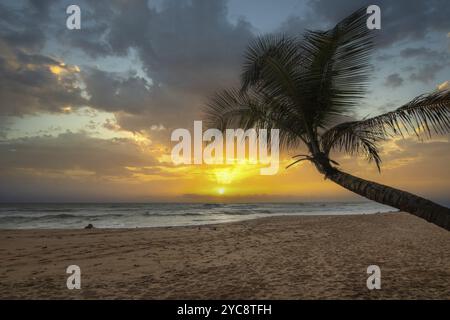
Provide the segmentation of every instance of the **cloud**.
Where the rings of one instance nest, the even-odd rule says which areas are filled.
[[[60,174],[64,175],[68,171],[101,176],[121,176],[131,174],[125,167],[150,166],[159,163],[147,152],[143,152],[140,146],[129,139],[105,139],[93,138],[82,132],[78,133],[67,132],[54,136],[40,136],[3,141],[0,145],[0,152],[2,156],[0,160],[0,171],[7,172],[26,170],[37,172]]]
[[[445,52],[440,52],[423,47],[420,47],[416,48],[406,48],[401,51],[400,52],[400,56],[403,58],[421,58],[429,60],[437,60],[435,59],[444,60],[449,59],[449,54]]]
[[[378,47],[387,47],[397,42],[401,41],[422,40],[431,32],[441,32],[446,34],[450,27],[450,22],[448,18],[450,14],[450,8],[447,0],[431,0],[427,1],[419,0],[379,0],[376,3],[381,9],[381,29],[379,32]],[[311,0],[309,3],[314,11],[316,20],[321,18],[334,23],[346,16],[357,8],[366,7],[374,3],[366,0],[340,0],[338,5],[336,1],[324,0]]]
[[[161,10],[149,8],[140,1],[125,4],[119,8],[121,14],[113,18],[111,31],[108,35],[108,40],[115,52],[124,54],[129,47],[136,49],[148,75],[157,86],[165,86],[179,90],[187,90],[197,94],[204,94],[216,90],[218,86],[228,86],[234,82],[239,71],[243,51],[252,35],[249,23],[240,20],[236,25],[230,23],[227,18],[226,1],[221,0],[215,1],[195,0],[191,1],[166,1]]]
[[[384,84],[387,87],[396,88],[402,86],[404,81],[402,77],[397,73],[396,73],[389,75],[386,79],[386,80]]]
[[[150,103],[152,96],[151,84],[146,79],[133,75],[122,75],[91,68],[83,72],[83,79],[86,86],[86,90],[90,97],[89,102],[90,106],[103,110],[112,112],[123,111],[130,113],[139,113],[150,107]]]
[[[437,88],[439,90],[446,90],[450,88],[450,80],[449,82],[448,80],[438,85]]]
[[[321,29],[325,29],[331,26],[329,23],[324,23],[325,21],[317,19],[314,15],[310,14],[302,17],[292,15],[286,19],[276,31],[276,33],[285,33],[289,34],[293,36],[302,36],[306,30]],[[335,20],[334,23],[338,23]]]
[[[7,137],[8,132],[10,129],[10,127],[8,127],[12,124],[10,120],[6,117],[1,117],[0,115],[0,139],[3,139]]]
[[[444,66],[441,65],[436,63],[430,63],[432,64],[427,64],[420,67],[418,71],[411,74],[410,76],[410,80],[415,81],[421,82],[427,84],[434,81],[437,73],[441,71],[442,70]]]
[[[14,6],[3,4],[0,3],[0,38],[9,45],[18,49],[37,50],[42,49],[46,41],[45,30],[45,19],[48,18],[49,10],[48,11],[49,5],[52,1],[32,1],[28,2],[19,2]]]
[[[156,125],[162,124],[167,127],[177,127],[189,125],[198,116],[207,99],[214,91],[237,84],[243,52],[252,36],[251,25],[243,19],[234,24],[228,21],[226,1],[184,0],[182,1],[165,1],[157,8],[142,1],[132,1],[125,3],[121,1],[108,2],[105,12],[99,2],[86,3],[89,29],[99,25],[95,32],[86,31],[81,40],[80,35],[64,31],[65,41],[90,55],[127,56],[131,49],[135,51],[142,64],[147,79],[133,75],[121,75],[98,68],[91,68],[82,73],[90,98],[90,106],[115,113],[118,125],[127,130],[141,130]],[[91,17],[96,17],[96,24],[91,23]],[[101,43],[100,47],[90,44]]]
[[[0,101],[2,102],[0,108],[0,115],[5,116],[21,116],[25,114],[30,114],[43,111],[50,112],[63,112],[64,108],[71,107],[79,107],[85,104],[86,100],[82,95],[82,91],[79,86],[77,74],[80,70],[75,66],[66,65],[61,62],[47,56],[39,54],[31,54],[19,49],[13,49],[5,42],[0,40]]]
[[[388,54],[384,53],[376,56],[376,60],[381,61],[387,61],[391,60],[396,57],[396,56],[392,54]]]
[[[417,183],[429,181],[436,177],[440,177],[439,181],[450,181],[450,175],[446,170],[442,170],[450,160],[449,136],[439,136],[435,135],[432,140],[425,140],[421,142],[415,138],[410,138],[393,141],[391,147],[382,154],[383,164],[382,169],[390,175],[401,176],[403,180],[413,180]],[[414,175],[410,174],[414,171]]]

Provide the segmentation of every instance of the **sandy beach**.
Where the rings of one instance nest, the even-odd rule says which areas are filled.
[[[195,227],[178,227],[130,229],[53,230],[0,230],[0,298],[27,299],[95,299],[99,298],[112,299],[317,299],[450,299],[450,233],[406,213],[388,213],[386,214],[335,216],[297,216],[264,218],[242,222]],[[66,267],[74,264],[81,267],[81,290],[68,290],[66,286]],[[378,265],[381,269],[381,290],[368,290],[366,286],[368,265]]]

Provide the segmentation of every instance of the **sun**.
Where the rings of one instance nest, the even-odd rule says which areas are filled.
[[[236,175],[237,171],[237,169],[235,168],[220,168],[214,170],[214,174],[217,182],[221,184],[230,184],[233,180]]]
[[[225,188],[220,188],[217,190],[218,194],[223,195],[225,192]]]

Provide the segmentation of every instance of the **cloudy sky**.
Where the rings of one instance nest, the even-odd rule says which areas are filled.
[[[5,1],[0,2],[0,201],[271,201],[342,200],[359,198],[323,179],[308,163],[279,172],[276,176],[259,176],[259,168],[250,165],[232,166],[174,166],[170,159],[170,134],[174,128],[191,128],[195,119],[201,119],[201,111],[212,92],[237,84],[245,46],[256,36],[269,33],[302,34],[305,29],[327,29],[358,8],[372,4],[380,5],[382,18],[374,55],[370,89],[354,116],[372,116],[398,107],[422,93],[448,87],[450,78],[450,8],[448,0],[386,0],[382,1],[334,0],[238,0],[62,1],[47,0],[31,1]],[[450,203],[449,136],[443,136],[420,142],[415,138],[391,141],[382,147],[383,165],[381,174],[363,160],[335,154],[343,169],[356,175],[401,188],[444,203]],[[81,30],[67,30],[66,7],[76,3],[81,9]],[[282,165],[286,164],[295,151],[283,152]]]

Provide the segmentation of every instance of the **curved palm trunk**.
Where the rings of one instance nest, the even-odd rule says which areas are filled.
[[[398,209],[415,215],[450,231],[450,209],[423,198],[407,192],[377,183],[359,178],[333,168],[333,170],[327,174],[327,178],[347,189],[364,197],[369,199]]]

